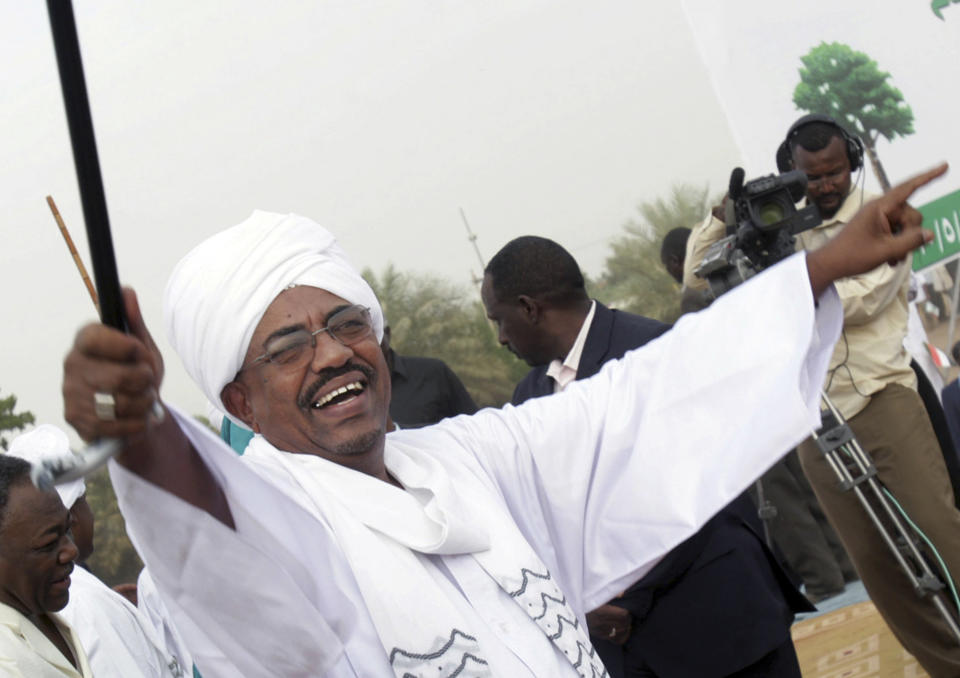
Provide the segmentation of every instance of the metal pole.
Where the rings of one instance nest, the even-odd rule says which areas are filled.
[[[467,232],[468,240],[472,245],[479,263],[481,272],[485,269],[485,264],[476,241],[477,241],[477,237],[473,232],[466,217],[465,212],[461,206],[459,209],[463,223]],[[478,285],[482,283],[482,277],[474,276],[471,270],[471,274],[473,282]]]

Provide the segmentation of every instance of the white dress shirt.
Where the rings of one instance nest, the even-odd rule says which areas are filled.
[[[546,372],[547,376],[555,380],[554,393],[562,391],[570,383],[575,381],[582,354],[595,312],[597,302],[592,300],[590,308],[583,322],[573,345],[562,363],[557,358],[551,362]]]

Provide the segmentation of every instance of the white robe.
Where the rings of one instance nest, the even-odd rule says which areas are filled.
[[[442,459],[453,454],[485,483],[493,483],[525,538],[547,566],[578,616],[603,603],[643,576],[665,553],[690,535],[819,424],[819,390],[843,319],[838,299],[831,288],[815,306],[802,253],[758,276],[698,314],[684,316],[671,332],[607,365],[592,379],[576,382],[561,394],[447,420],[433,427],[395,432],[386,444],[409,445]],[[111,473],[126,523],[204,677],[235,676],[393,676],[349,566],[327,527],[304,510],[267,468],[251,466],[191,419],[178,413],[178,420],[225,491],[236,526],[236,531],[112,463]],[[531,676],[576,675],[571,666],[542,645],[532,622],[513,617],[501,590],[480,578],[466,586],[452,558],[432,555],[440,586],[446,584],[453,603],[470,611],[484,627],[483,638],[494,675]]]
[[[192,658],[182,638],[174,625],[165,605],[147,568],[144,568],[138,577],[137,584],[137,609],[143,619],[145,624],[162,645],[165,656],[176,662],[182,673],[186,678],[190,678],[193,674],[192,669],[193,665]]]
[[[170,678],[174,675],[168,667],[168,660],[135,606],[81,567],[76,567],[71,576],[70,601],[60,614],[75,630],[88,657],[93,674],[98,678]]]

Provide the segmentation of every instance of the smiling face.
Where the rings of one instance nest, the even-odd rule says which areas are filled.
[[[55,491],[39,491],[28,481],[12,486],[0,528],[0,601],[16,609],[26,616],[33,617],[49,612],[61,610],[69,600],[70,577],[78,552],[70,534],[71,518]]]
[[[851,171],[845,143],[839,136],[834,136],[826,146],[818,151],[809,151],[798,145],[793,150],[794,167],[804,172],[808,178],[807,197],[810,202],[816,205],[823,219],[831,219],[841,207],[851,188]]]
[[[371,332],[348,347],[324,332],[316,334],[316,348],[305,347],[309,355],[294,364],[267,361],[253,362],[273,345],[277,337],[285,337],[298,330],[313,332],[324,327],[330,316],[351,304],[325,290],[302,286],[284,290],[270,305],[253,334],[242,369],[236,380],[224,388],[223,400],[229,411],[281,450],[314,454],[359,470],[369,471],[371,462],[381,464],[386,419],[390,394],[389,372],[375,334]]]

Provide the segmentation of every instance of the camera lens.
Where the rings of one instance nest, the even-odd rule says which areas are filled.
[[[783,219],[786,215],[783,206],[777,201],[769,201],[758,206],[757,213],[761,223],[765,226],[769,226],[775,224]]]

